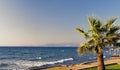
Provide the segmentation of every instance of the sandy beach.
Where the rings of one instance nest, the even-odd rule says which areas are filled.
[[[96,67],[97,66],[97,62],[87,62],[89,63],[85,62],[87,63],[74,64],[68,66],[64,65],[51,67],[43,69],[36,69],[38,68],[34,69],[30,69],[33,70],[80,70],[92,67]],[[105,60],[105,65],[118,64],[120,64],[120,58],[115,58],[113,59]]]

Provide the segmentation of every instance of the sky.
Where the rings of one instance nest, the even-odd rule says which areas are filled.
[[[35,46],[54,45],[79,45],[77,44],[82,43],[85,41],[83,37],[78,33],[75,30],[76,28],[81,27],[84,29],[88,29],[89,26],[87,22],[87,16],[95,15],[101,18],[102,21],[104,21],[110,18],[114,17],[118,17],[120,16],[120,0],[0,0],[0,46]],[[120,20],[119,17],[118,19],[115,24],[119,24]]]

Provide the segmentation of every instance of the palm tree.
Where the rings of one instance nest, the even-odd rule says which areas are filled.
[[[105,70],[103,55],[104,50],[106,47],[110,48],[112,46],[116,46],[120,45],[120,34],[118,30],[120,29],[120,26],[116,26],[112,24],[116,21],[117,18],[114,18],[110,19],[106,22],[101,22],[99,18],[95,17],[88,17],[88,22],[90,25],[90,29],[86,32],[81,28],[77,28],[76,30],[82,34],[86,39],[86,42],[84,44],[80,44],[79,49],[78,47],[78,52],[81,56],[82,55],[86,53],[93,52],[97,54],[98,70]]]

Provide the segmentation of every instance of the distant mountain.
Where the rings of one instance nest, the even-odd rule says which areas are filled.
[[[43,46],[52,47],[78,47],[79,44],[77,43],[68,43],[64,44],[47,44]]]

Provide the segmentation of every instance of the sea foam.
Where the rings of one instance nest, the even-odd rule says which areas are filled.
[[[34,61],[20,60],[0,60],[0,70],[25,70],[31,67],[40,66],[46,65],[49,64],[50,65],[51,64],[62,63],[67,61],[71,61],[74,59],[72,58],[68,58],[66,59],[61,59],[56,61],[44,62],[38,61]]]

